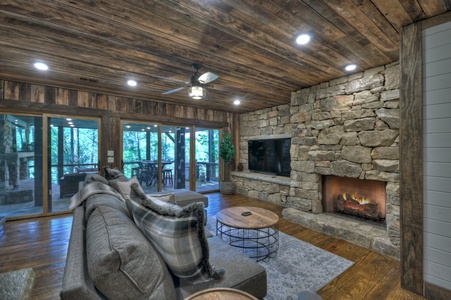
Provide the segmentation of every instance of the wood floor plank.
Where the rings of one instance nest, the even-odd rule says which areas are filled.
[[[399,262],[391,258],[331,236],[317,232],[281,218],[284,207],[240,195],[222,195],[218,193],[207,194],[209,201],[209,205],[207,209],[207,216],[213,216],[223,208],[235,206],[253,206],[268,209],[276,213],[281,219],[279,223],[280,231],[310,243],[316,246],[353,261],[354,265],[317,292],[325,299],[370,299],[417,300],[425,298],[404,290],[400,286],[400,275]],[[72,215],[60,215],[36,219],[7,222],[4,228],[4,232],[0,234],[0,272],[4,272],[32,267],[36,275],[36,281],[32,296],[34,300],[53,299],[59,299],[59,292],[61,288],[67,250],[72,224]]]

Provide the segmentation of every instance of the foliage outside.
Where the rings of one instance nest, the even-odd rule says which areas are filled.
[[[232,135],[230,134],[224,134],[223,137],[220,147],[219,151],[220,157],[224,160],[225,166],[224,170],[225,174],[224,175],[224,179],[225,181],[229,181],[229,165],[230,163],[233,159],[236,153],[236,151],[232,141]]]

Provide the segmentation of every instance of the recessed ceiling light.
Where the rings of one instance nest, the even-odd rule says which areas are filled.
[[[127,83],[129,86],[136,86],[137,84],[138,83],[134,80],[128,80]]]
[[[351,65],[347,65],[345,68],[346,71],[352,71],[356,69],[357,67],[358,66],[354,64],[350,64]]]
[[[43,63],[38,62],[34,64],[34,66],[36,69],[43,70],[43,71],[48,70],[48,65],[47,65]]]
[[[241,103],[240,100],[236,100],[232,103],[235,105],[239,105]]]
[[[299,35],[296,39],[297,44],[302,45],[303,45],[307,44],[310,40],[310,36],[307,34],[303,34]]]

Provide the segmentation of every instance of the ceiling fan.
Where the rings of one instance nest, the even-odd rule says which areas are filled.
[[[204,85],[215,80],[219,78],[219,76],[213,73],[209,72],[203,73],[205,74],[200,75],[199,72],[203,67],[203,64],[193,63],[192,67],[195,71],[194,75],[191,76],[190,81],[187,87],[189,87],[189,96],[194,99],[200,99],[204,98],[206,93]],[[180,87],[175,89],[164,92],[161,94],[170,94],[184,89],[186,87]]]

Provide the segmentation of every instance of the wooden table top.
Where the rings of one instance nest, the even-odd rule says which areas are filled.
[[[275,225],[278,223],[279,219],[278,215],[271,211],[262,208],[254,207],[238,206],[224,209],[218,212],[216,216],[217,220],[223,224],[232,227],[242,229],[256,229],[267,228]],[[243,216],[242,213],[244,212],[251,212],[252,214],[248,216]]]
[[[238,290],[230,288],[213,288],[209,289],[203,290],[189,296],[184,300],[257,300],[257,298],[245,292]]]

